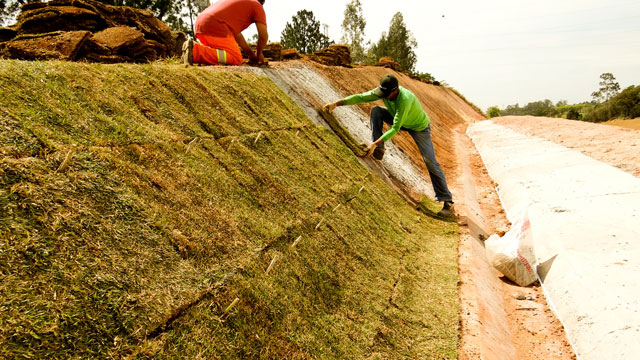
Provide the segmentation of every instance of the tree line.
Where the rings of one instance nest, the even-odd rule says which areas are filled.
[[[388,32],[383,32],[379,40],[375,43],[365,42],[365,32],[366,22],[360,0],[352,0],[345,5],[341,42],[350,46],[353,63],[375,64],[381,57],[392,57],[404,70],[414,73],[417,60],[415,50],[417,43],[411,31],[407,29],[402,13],[397,12],[391,20]],[[296,48],[300,53],[307,54],[323,49],[333,43],[321,30],[322,24],[316,20],[312,11],[300,10],[286,25],[281,35],[281,42],[284,48]],[[431,74],[421,74],[429,77]]]
[[[603,122],[615,119],[631,119],[640,117],[640,86],[630,86],[621,91],[618,83],[612,73],[602,73],[600,77],[600,88],[592,93],[592,101],[575,104],[569,104],[564,100],[560,101],[555,104],[549,99],[531,102],[522,107],[518,104],[510,105],[503,109],[493,106],[487,109],[487,117],[507,116],[511,115],[520,116],[526,115],[562,118],[592,122]]]

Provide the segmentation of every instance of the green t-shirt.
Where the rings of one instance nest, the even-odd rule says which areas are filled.
[[[429,118],[422,108],[420,103],[414,94],[410,91],[402,87],[399,87],[400,91],[396,99],[392,101],[385,98],[378,97],[375,93],[375,89],[359,94],[352,95],[342,100],[345,105],[353,105],[371,102],[382,99],[387,109],[394,118],[392,127],[380,137],[386,142],[403,128],[415,131],[421,131],[427,128],[430,122]]]

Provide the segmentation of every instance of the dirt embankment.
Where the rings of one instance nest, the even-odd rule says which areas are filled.
[[[432,136],[438,160],[442,166],[463,218],[461,240],[459,248],[461,319],[461,342],[458,353],[459,358],[472,360],[481,358],[494,359],[574,359],[574,354],[567,340],[562,326],[550,309],[540,287],[521,288],[510,282],[500,279],[500,274],[487,264],[481,239],[491,233],[508,229],[509,223],[502,209],[495,187],[470,139],[465,134],[467,124],[486,118],[454,93],[446,88],[424,84],[387,69],[367,67],[353,69],[337,68],[313,65],[316,71],[324,75],[343,96],[362,92],[376,87],[384,74],[393,73],[399,78],[401,86],[406,87],[416,94],[431,120]],[[410,157],[414,164],[426,175],[426,169],[417,148],[408,134],[401,133],[392,140]],[[368,112],[381,102],[359,105],[364,118],[368,119]]]

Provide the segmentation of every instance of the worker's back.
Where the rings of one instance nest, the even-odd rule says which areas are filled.
[[[199,16],[196,22],[195,31],[196,34],[203,34],[216,37],[225,37],[231,34],[234,35],[239,33],[255,22],[266,23],[266,16],[262,5],[256,0],[221,0],[206,8]]]

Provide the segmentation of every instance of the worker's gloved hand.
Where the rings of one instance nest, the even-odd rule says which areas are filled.
[[[376,145],[375,143],[371,143],[371,144],[367,146],[364,150],[365,152],[365,156],[363,157],[370,157],[373,153],[376,147]]]
[[[337,103],[335,102],[331,102],[333,103],[329,103],[323,106],[323,110],[330,112],[331,112],[337,107]]]

